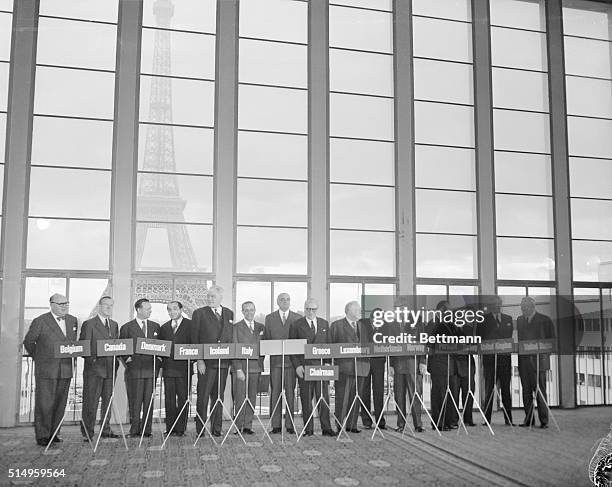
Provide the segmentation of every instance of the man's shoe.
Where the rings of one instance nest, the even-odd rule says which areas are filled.
[[[59,436],[55,436],[53,439],[54,444],[55,443],[58,443],[63,442],[63,439],[60,437]]]
[[[423,432],[424,432],[424,428],[421,426],[417,426],[415,429],[415,431],[420,433]]]
[[[211,434],[215,437],[221,437],[221,432],[214,432]]]
[[[540,427],[540,429],[546,429],[548,428],[548,424],[541,424]]]
[[[372,424],[365,424],[367,425],[363,425],[364,429],[369,430],[371,430],[373,428]]]
[[[357,428],[353,428],[347,431],[350,431],[348,432],[355,433],[360,433],[361,431],[361,430]]]
[[[251,430],[253,429],[248,428],[244,428],[242,431],[242,433],[249,435],[251,435],[255,433]]]
[[[306,431],[304,435],[305,436],[313,436],[314,434],[314,432],[312,431]]]
[[[144,437],[149,438],[153,435],[150,433],[144,433]]]
[[[536,423],[532,423],[530,424],[526,422],[524,422],[519,424],[519,427],[528,427],[536,425],[534,424]]]
[[[473,422],[468,422],[464,424],[471,427],[473,427],[477,425]]]
[[[443,427],[439,429],[442,431],[451,431],[452,428],[448,426],[443,426]]]
[[[395,428],[395,431],[401,433],[404,431],[404,427],[403,426],[399,426]]]
[[[36,440],[37,444],[37,445],[42,446],[47,446],[49,442],[49,439],[47,438],[41,438]]]
[[[517,426],[512,422],[506,422],[505,425],[508,426]]]
[[[295,430],[292,428],[288,428],[286,429],[287,433],[291,434],[295,434]]]
[[[119,435],[118,435],[111,431],[111,432],[102,434],[102,438],[119,438]]]
[[[183,432],[176,432],[172,434],[175,434],[175,436],[180,437],[182,437],[186,434]]]
[[[278,427],[274,427],[270,432],[270,434],[280,434],[282,432],[282,428]]]
[[[337,433],[332,430],[323,430],[322,435],[325,436],[336,437],[337,435]]]
[[[458,429],[459,426],[456,424],[452,424],[454,425],[450,425],[449,428],[450,429]]]
[[[132,438],[139,438],[140,436],[140,434],[138,433],[129,433],[127,436],[127,437]]]
[[[85,443],[89,443],[90,440],[86,437],[83,437],[83,442]]]
[[[381,424],[383,425],[379,425],[379,429],[383,430],[387,430],[387,428],[385,424]]]

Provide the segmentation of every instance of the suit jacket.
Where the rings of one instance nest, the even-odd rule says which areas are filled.
[[[191,343],[192,331],[192,321],[183,317],[181,322],[175,333],[172,329],[172,319],[161,326],[158,339],[172,342],[170,357],[165,357],[162,359],[163,377],[184,377],[188,376],[187,367],[187,360],[174,360],[174,344],[187,344]]]
[[[448,374],[452,376],[457,374],[457,370],[454,358],[450,355],[450,361],[448,358],[449,354],[435,354],[437,345],[433,343],[430,347],[431,354],[428,355],[427,362],[427,368],[429,373],[433,375],[441,375],[445,376]],[[460,333],[454,324],[434,321],[430,321],[426,327],[426,331],[430,336],[435,335],[457,335]]]
[[[468,355],[459,354],[451,357],[451,362],[454,358],[457,370],[457,374],[461,377],[468,377],[470,374],[473,378],[475,371],[475,363],[473,355],[470,354]],[[475,328],[471,325],[467,324],[461,327],[457,327],[459,336],[474,336]]]
[[[484,321],[477,326],[477,334],[481,336],[482,340],[512,339],[513,331],[513,321],[511,316],[500,312],[500,323],[491,312],[484,315]],[[495,357],[493,353],[487,355],[483,355],[483,364],[487,365],[494,365],[495,361]],[[498,354],[498,363],[510,363],[510,354]]]
[[[363,324],[362,325],[363,329],[367,332],[367,338],[366,336],[367,343],[373,343],[373,339],[374,333],[378,331],[378,329],[375,329],[370,318],[365,318],[359,321]],[[376,357],[370,357],[369,361],[372,366],[379,366],[383,367],[386,363],[386,357],[382,356],[378,356]]]
[[[327,344],[331,342],[329,323],[324,319],[317,317],[317,327],[316,334],[310,327],[306,318],[302,317],[292,323],[289,333],[289,339],[306,339],[307,344]],[[310,359],[306,360],[303,355],[291,355],[290,359],[294,368],[307,365],[320,365],[320,359]],[[325,363],[331,363],[331,359]]]
[[[61,379],[72,378],[72,358],[67,358],[59,359],[55,358],[55,345],[60,342],[71,341],[76,340],[78,323],[76,317],[66,314],[65,318],[66,336],[62,331],[59,325],[50,311],[35,318],[32,322],[23,342],[24,347],[34,360],[35,366],[35,377],[42,379]]]
[[[191,343],[196,344],[232,343],[233,312],[226,307],[222,307],[221,317],[220,321],[210,305],[194,310],[192,317],[192,338]],[[218,368],[220,361],[213,359],[209,359],[204,361],[207,367]],[[229,364],[229,360],[221,360],[221,368],[227,368]]]
[[[419,332],[424,331],[424,326],[419,324],[413,328],[406,323],[392,322],[390,323],[384,323],[380,330],[381,333],[385,336],[398,336],[402,333],[407,333],[416,337],[417,339],[416,343],[418,343]],[[393,368],[395,374],[414,374],[414,356],[390,356],[390,364]],[[417,355],[417,374],[418,372],[418,364],[425,363],[427,358],[423,355]]]
[[[356,343],[364,345],[371,343],[370,336],[370,332],[366,324],[361,320],[357,321],[357,325],[359,332],[359,338],[346,318],[343,318],[332,323],[330,332],[332,343]],[[355,372],[361,377],[369,374],[370,367],[369,358],[357,358],[357,365],[355,370],[355,362],[353,358],[336,359],[335,364],[339,366],[339,372],[344,375],[355,376]]]
[[[264,333],[264,325],[254,321],[254,330],[252,333],[245,320],[241,320],[233,326],[232,341],[234,343],[249,343],[258,344]],[[263,372],[263,357],[259,357],[256,359],[248,359],[249,373]],[[246,374],[247,359],[234,359],[232,362],[232,366],[234,370],[243,370]]]
[[[138,354],[131,355],[132,360],[128,361],[128,357],[125,357],[126,367],[126,377],[129,379],[153,378],[153,356]],[[137,338],[142,338],[159,339],[160,324],[147,319],[147,332],[145,336],[136,319],[133,319],[122,326],[120,332],[120,339],[133,339],[134,345],[134,350],[136,350]],[[160,362],[160,357],[156,357],[155,372],[155,378],[159,370]]]
[[[543,314],[536,312],[529,324],[525,317],[521,315],[517,319],[518,337],[519,341],[526,340],[534,340],[555,338],[554,326],[550,318]],[[540,371],[550,370],[550,354],[542,352],[539,356],[539,367]],[[536,367],[536,359],[537,355],[519,355],[519,362],[531,361],[534,367]]]
[[[289,310],[284,326],[282,323],[280,311],[278,310],[265,316],[265,326],[263,338],[265,340],[284,340],[289,339],[289,334],[292,323],[293,323],[301,318],[299,314]],[[272,355],[270,358],[270,368],[278,368],[282,367],[282,356],[278,355]]]
[[[90,341],[91,351],[91,357],[84,357],[84,368],[83,372],[84,376],[95,376],[103,378],[113,378],[113,357],[97,357],[97,341],[119,337],[119,330],[117,322],[109,318],[109,322],[110,334],[97,314],[96,316],[84,322],[82,325],[79,339]],[[115,359],[115,370],[120,363]]]

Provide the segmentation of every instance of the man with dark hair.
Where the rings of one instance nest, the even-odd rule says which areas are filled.
[[[130,416],[130,437],[139,437],[142,433],[146,437],[150,437],[152,428],[152,411],[147,417],[148,407],[154,390],[154,386],[159,369],[161,358],[147,355],[136,354],[124,358],[126,369],[125,377]],[[138,337],[143,338],[158,339],[160,328],[159,324],[148,319],[153,311],[148,299],[142,298],[137,300],[134,306],[136,311],[136,317],[122,326],[120,332],[120,339],[133,339],[135,351]]]
[[[52,436],[62,420],[65,411],[71,379],[73,374],[72,359],[68,358],[55,359],[55,347],[58,343],[76,340],[78,323],[76,318],[67,313],[69,303],[64,295],[54,294],[49,300],[51,310],[35,318],[32,322],[23,342],[24,347],[34,360],[36,385],[35,394],[35,411],[34,424],[37,444],[41,446],[47,446]],[[53,442],[62,442],[58,432]]]
[[[97,315],[86,321],[82,325],[79,339],[90,341],[91,355],[84,358],[83,381],[83,408],[82,417],[85,428],[81,424],[81,432],[86,442],[93,437],[98,406],[101,398],[102,403],[100,423],[103,428],[101,437],[110,438],[118,437],[110,428],[110,414],[103,426],[104,417],[109,405],[113,387],[113,379],[119,364],[113,357],[97,357],[97,340],[117,339],[119,335],[118,323],[110,318],[114,303],[113,299],[109,296],[103,296],[98,303],[98,311]],[[115,362],[115,370],[113,370],[113,362]]]
[[[367,429],[373,429],[372,418],[377,422],[380,429],[386,429],[386,423],[383,410],[384,396],[384,379],[386,364],[386,356],[369,357],[370,367],[369,375],[364,378],[363,401],[365,408],[362,408],[361,413],[362,425]],[[373,319],[374,313],[383,309],[377,308],[370,313],[370,318],[361,320],[364,328],[368,331],[368,336],[367,341],[372,343],[374,334]],[[372,401],[374,408],[374,414],[372,415],[371,406]]]
[[[190,319],[183,317],[183,304],[178,301],[171,301],[166,305],[170,320],[162,325],[159,334],[159,339],[172,342],[170,357],[165,357],[162,361],[165,397],[165,413],[166,435],[170,433],[171,428],[177,422],[172,434],[176,436],[184,436],[187,423],[188,409],[184,409],[177,421],[177,417],[187,400],[188,392],[189,375],[191,372],[184,360],[174,360],[174,344],[187,344],[191,342],[191,329],[192,323]]]

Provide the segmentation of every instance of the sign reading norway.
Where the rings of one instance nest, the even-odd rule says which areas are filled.
[[[196,360],[203,359],[203,344],[174,344],[174,360]]]
[[[89,340],[85,340],[83,341],[68,341],[55,344],[55,358],[85,357],[91,356],[91,349]]]
[[[134,353],[133,346],[133,339],[109,339],[107,340],[97,340],[97,356],[101,357],[104,356],[110,356],[131,355]]]
[[[172,342],[163,340],[145,338],[139,337],[137,341],[135,353],[145,355],[152,355],[164,357],[170,357],[171,352]]]
[[[338,380],[339,376],[339,366],[323,365],[307,365],[305,368],[305,381],[325,381]]]

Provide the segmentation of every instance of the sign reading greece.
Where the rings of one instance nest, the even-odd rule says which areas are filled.
[[[85,357],[91,356],[91,348],[89,339],[82,341],[69,341],[57,343],[55,345],[55,358]]]
[[[555,350],[555,345],[554,340],[550,339],[542,339],[538,340],[527,340],[518,342],[518,351],[519,355],[524,355],[546,353],[553,353]]]
[[[515,345],[513,340],[511,338],[507,339],[487,340],[481,341],[480,348],[480,354],[486,354],[511,353],[515,351]]]
[[[234,354],[234,358],[239,359],[259,359],[259,343],[235,343],[234,346],[235,347]]]
[[[307,381],[319,381],[326,380],[324,381],[338,380],[339,376],[339,370],[338,366],[324,365],[306,365],[305,368],[305,374],[304,379]]]
[[[97,340],[97,356],[101,357],[104,356],[109,356],[132,355],[134,352],[133,347],[134,349],[133,340],[131,339],[109,339],[105,340]]]
[[[145,355],[153,355],[163,357],[170,357],[171,351],[172,342],[164,340],[152,339],[139,337],[137,340],[135,353]]]
[[[203,358],[208,360],[213,359],[213,360],[230,359],[234,359],[234,354],[235,344],[231,343],[217,343],[213,344],[203,344]]]
[[[201,344],[174,344],[174,360],[194,360],[203,359],[203,353]]]

